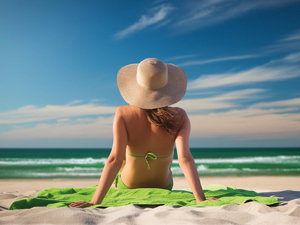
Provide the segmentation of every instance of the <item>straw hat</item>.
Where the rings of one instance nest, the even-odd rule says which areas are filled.
[[[160,60],[155,58],[148,58],[137,64],[132,64],[122,67],[119,71],[117,77],[117,81],[120,92],[125,101],[131,105],[145,109],[151,109],[165,107],[176,103],[182,99],[185,94],[187,85],[187,78],[185,72],[178,66],[171,64],[166,64]]]

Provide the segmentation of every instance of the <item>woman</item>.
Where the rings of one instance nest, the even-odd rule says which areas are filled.
[[[162,188],[171,190],[173,185],[172,174],[170,169],[172,164],[174,145],[176,143],[178,161],[181,168],[195,197],[197,202],[205,201],[206,199],[201,186],[194,160],[190,152],[189,146],[190,123],[186,112],[180,108],[167,107],[174,104],[182,99],[186,92],[187,80],[185,72],[178,66],[171,64],[166,64],[159,60],[154,58],[144,59],[140,64],[130,64],[120,69],[117,79],[120,92],[125,101],[131,105],[118,107],[115,116],[113,126],[113,132],[114,140],[111,152],[104,167],[98,186],[90,203],[84,202],[74,202],[69,207],[85,207],[101,203],[114,180],[117,188]],[[218,200],[213,198],[207,200]]]

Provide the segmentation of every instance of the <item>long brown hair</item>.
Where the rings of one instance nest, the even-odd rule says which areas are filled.
[[[168,133],[176,137],[181,125],[179,122],[178,114],[176,110],[172,108],[168,107],[161,107],[163,108],[149,109],[143,109],[150,121],[157,126],[161,126],[165,128]]]

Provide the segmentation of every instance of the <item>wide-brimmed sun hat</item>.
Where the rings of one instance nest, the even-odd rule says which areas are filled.
[[[131,105],[145,109],[151,109],[165,107],[176,103],[182,99],[186,92],[187,82],[186,73],[178,66],[171,64],[166,64],[160,60],[155,58],[148,58],[137,64],[132,64],[122,67],[119,71],[117,77],[117,81],[120,92],[125,101]]]

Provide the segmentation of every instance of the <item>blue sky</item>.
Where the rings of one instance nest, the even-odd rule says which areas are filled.
[[[180,66],[185,70],[188,78],[188,90],[183,100],[175,105],[183,108],[188,112],[192,124],[191,147],[300,147],[300,0],[223,0],[151,1],[43,0],[0,0],[0,147],[110,147],[112,143],[112,122],[115,110],[120,105],[128,104],[122,99],[117,87],[116,78],[118,70],[127,64],[138,63],[146,58],[154,57]]]

